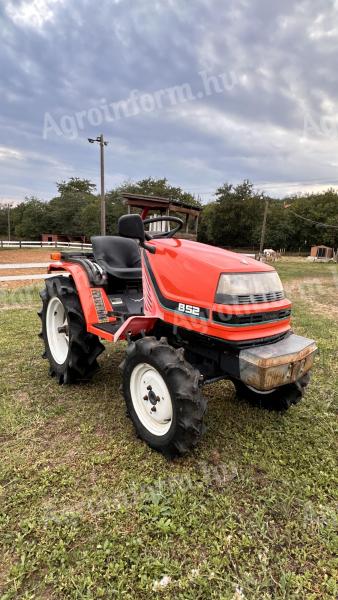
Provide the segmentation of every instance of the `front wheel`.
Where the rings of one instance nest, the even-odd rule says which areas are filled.
[[[203,418],[206,411],[206,401],[201,394],[200,385],[200,373],[189,363],[184,359],[182,350],[177,350],[170,346],[165,338],[158,340],[154,337],[145,337],[130,344],[127,350],[127,355],[121,366],[123,373],[123,390],[128,412],[139,436],[147,442],[149,446],[161,452],[169,458],[184,454],[196,445],[203,432]]]
[[[253,405],[270,410],[282,411],[286,411],[293,405],[297,404],[302,398],[306,388],[310,380],[310,374],[308,372],[296,382],[282,386],[266,392],[260,392],[238,380],[233,380],[236,390],[237,396]]]

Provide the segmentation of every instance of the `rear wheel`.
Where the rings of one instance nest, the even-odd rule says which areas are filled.
[[[243,382],[236,380],[233,381],[236,389],[237,396],[253,405],[270,410],[282,411],[286,411],[293,405],[297,404],[302,398],[306,388],[310,380],[310,374],[308,373],[294,383],[282,386],[270,391],[262,392],[244,384]]]
[[[154,337],[145,337],[130,344],[127,350],[127,355],[121,366],[123,373],[123,390],[128,412],[139,436],[153,448],[160,451],[168,457],[184,454],[196,445],[203,432],[203,418],[205,414],[207,404],[201,393],[200,386],[200,373],[189,363],[184,359],[182,350],[172,348],[164,337],[158,340]]]
[[[68,277],[58,276],[46,280],[46,287],[40,294],[42,301],[42,308],[38,314],[42,322],[42,330],[39,336],[44,342],[45,348],[42,357],[49,360],[51,375],[56,377],[60,384],[69,384],[76,381],[90,378],[97,367],[97,357],[105,350],[98,337],[86,331],[86,324],[75,285]]]

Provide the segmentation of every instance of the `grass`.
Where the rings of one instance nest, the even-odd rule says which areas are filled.
[[[46,362],[40,358],[41,346],[36,336],[39,326],[34,307],[37,297],[33,289],[27,309],[17,296],[16,301],[0,313],[0,435],[1,451],[0,480],[0,599],[35,599],[160,598],[237,600],[330,599],[337,597],[337,573],[333,559],[337,518],[335,432],[335,412],[338,395],[338,372],[337,359],[338,325],[334,318],[312,311],[318,296],[310,303],[294,287],[295,331],[317,339],[321,352],[305,401],[284,415],[265,412],[237,401],[230,383],[219,383],[204,389],[209,401],[208,430],[197,449],[189,457],[169,463],[136,438],[121,397],[118,367],[123,355],[123,347],[109,345],[101,361],[101,368],[92,383],[73,387],[60,387],[48,377]],[[305,265],[303,272],[294,264],[279,266],[288,281],[313,276],[313,265]],[[333,278],[327,265],[315,265],[316,273],[330,284]],[[331,286],[331,303],[337,303],[337,289]]]
[[[0,288],[0,309],[8,309],[17,307],[28,307],[32,308],[38,306],[39,300],[39,291],[43,285],[41,281],[37,284],[31,285],[26,285],[21,287],[9,288]]]
[[[288,280],[296,278],[320,278],[334,276],[332,275],[338,276],[338,265],[335,263],[317,263],[309,262],[304,259],[289,259],[283,260],[271,264],[278,270],[278,271],[283,280]]]

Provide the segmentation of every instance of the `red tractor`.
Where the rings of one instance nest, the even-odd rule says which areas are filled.
[[[119,236],[93,237],[91,253],[62,253],[51,256],[55,260],[48,268],[49,273],[65,271],[47,279],[42,293],[41,334],[45,347],[43,356],[49,360],[51,374],[61,385],[88,379],[97,367],[97,358],[105,348],[99,338],[115,342],[122,340],[127,342],[126,355],[122,364],[123,392],[128,411],[137,432],[150,446],[169,456],[185,453],[196,444],[202,433],[207,404],[202,394],[203,385],[222,379],[230,379],[234,384],[238,395],[264,407],[285,410],[300,400],[308,383],[317,348],[314,341],[294,334],[291,329],[291,303],[285,296],[279,276],[273,267],[242,255],[192,241],[174,238],[184,223],[176,217],[160,217],[143,220],[140,215],[132,214],[119,218]],[[175,223],[169,231],[152,234],[145,230],[145,225],[158,222]]]

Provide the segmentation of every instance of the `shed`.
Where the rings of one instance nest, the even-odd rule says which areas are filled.
[[[43,233],[41,237],[42,237],[42,242],[47,242],[51,243],[60,242],[58,243],[65,242],[70,243],[75,242],[86,243],[87,241],[86,236],[82,235],[75,236],[69,235],[60,234],[52,233]]]
[[[321,260],[325,261],[326,260],[328,261],[334,258],[334,249],[330,247],[328,247],[324,245],[319,245],[317,246],[313,246],[311,249],[311,257],[312,257],[316,260]]]

